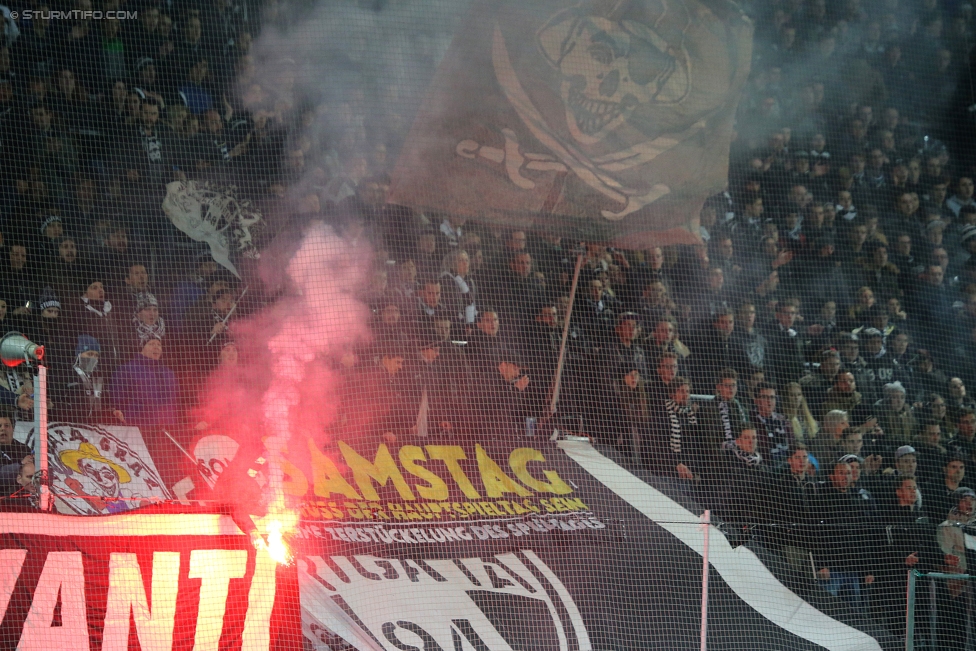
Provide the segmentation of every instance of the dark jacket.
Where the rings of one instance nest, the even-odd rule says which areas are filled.
[[[865,529],[865,505],[854,490],[850,489],[846,492],[842,492],[827,484],[820,492],[816,501],[814,517],[816,521],[816,533],[813,547],[815,567],[819,570],[825,567],[834,572],[854,572],[860,574],[872,574],[872,546],[864,544],[868,533]]]
[[[678,477],[676,466],[683,464],[696,474],[703,472],[705,458],[701,433],[697,419],[689,408],[682,408],[669,399],[664,402],[663,409],[659,409],[651,413],[651,433],[652,445],[648,446],[643,457],[645,463],[664,476]]]
[[[161,361],[150,359],[140,354],[124,365],[118,368],[112,377],[110,391],[114,407],[122,411],[127,423],[140,427],[174,427],[178,421],[178,406],[179,392],[177,380],[173,372]]]

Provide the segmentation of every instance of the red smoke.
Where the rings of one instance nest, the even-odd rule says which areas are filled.
[[[365,245],[346,242],[319,220],[307,225],[297,246],[276,244],[262,253],[262,278],[268,292],[281,291],[280,297],[251,318],[234,324],[231,329],[241,355],[238,366],[221,367],[211,376],[201,398],[194,422],[204,421],[210,425],[207,433],[224,433],[241,443],[241,454],[262,452],[261,441],[274,458],[274,449],[288,447],[291,460],[307,458],[306,436],[321,446],[337,413],[340,377],[334,368],[343,352],[369,339],[369,308],[357,297],[368,281],[372,253]],[[268,503],[281,497],[273,492],[281,477],[269,472],[271,483],[264,488]]]

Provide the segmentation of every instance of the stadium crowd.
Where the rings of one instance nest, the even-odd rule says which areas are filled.
[[[958,87],[969,93],[973,6],[947,0],[772,0],[747,7],[758,26],[753,71],[739,110],[727,191],[709,199],[701,213],[701,245],[626,251],[386,205],[389,174],[407,122],[368,81],[337,98],[307,97],[295,87],[301,65],[287,58],[273,63],[274,74],[259,78],[250,47],[263,27],[288,27],[277,0],[139,3],[137,20],[47,19],[48,10],[93,9],[92,0],[10,3],[0,10],[0,324],[45,345],[51,380],[50,405],[53,420],[137,425],[162,472],[178,452],[157,432],[174,432],[186,444],[197,394],[215,368],[239,363],[230,326],[272,299],[244,286],[168,222],[160,207],[169,181],[195,179],[232,183],[265,211],[269,238],[296,223],[322,218],[349,240],[368,240],[377,252],[372,280],[362,293],[373,314],[373,342],[336,360],[345,382],[334,434],[404,440],[419,436],[520,435],[546,418],[578,249],[585,258],[570,322],[556,428],[600,440],[681,485],[730,523],[770,525],[764,538],[798,568],[813,566],[825,589],[861,607],[867,586],[890,604],[900,603],[907,568],[966,572],[976,473],[976,367],[976,168],[947,123]],[[8,494],[29,483],[34,468],[28,450],[12,440],[15,421],[33,419],[34,386],[23,368],[0,371],[0,448]],[[960,648],[969,584],[950,584],[943,591],[942,648]],[[883,544],[866,524],[897,526]],[[898,631],[904,616],[895,608],[882,615]],[[122,9],[120,0],[100,0],[97,10]]]

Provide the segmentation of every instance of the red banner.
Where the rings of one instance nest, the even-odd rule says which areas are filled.
[[[0,526],[0,647],[25,651],[62,649],[116,651],[140,648],[144,651],[250,649],[301,648],[300,611],[295,567],[277,565],[265,551],[257,551],[229,518],[213,515],[127,515],[82,518],[39,514],[5,513]]]

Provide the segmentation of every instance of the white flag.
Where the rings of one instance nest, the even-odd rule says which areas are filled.
[[[253,229],[262,227],[264,222],[261,214],[248,200],[239,200],[236,196],[236,188],[232,186],[220,186],[206,182],[202,183],[177,181],[167,184],[167,194],[162,205],[164,211],[175,226],[196,242],[205,242],[209,245],[213,260],[241,278],[231,258],[234,254],[257,259],[259,255],[253,239]]]

